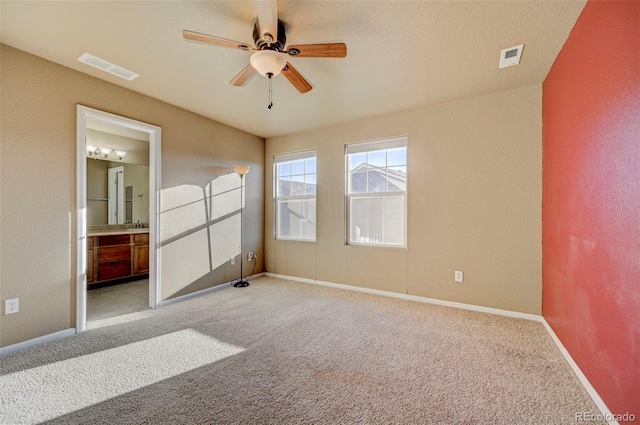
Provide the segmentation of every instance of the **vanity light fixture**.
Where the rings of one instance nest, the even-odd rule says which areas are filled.
[[[106,159],[109,155],[111,153],[112,149],[107,147],[100,147],[100,154],[102,157]]]
[[[93,145],[87,144],[86,147],[86,155],[89,157],[106,159],[110,157],[110,155],[112,159],[118,158],[116,159],[121,160],[127,155],[127,151],[120,149],[115,149],[108,147],[101,147]],[[113,156],[111,155],[113,151]],[[115,156],[115,158],[112,157]]]

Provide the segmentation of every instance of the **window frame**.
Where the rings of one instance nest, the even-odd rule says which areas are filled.
[[[405,135],[383,139],[345,144],[344,152],[345,180],[345,234],[344,241],[345,245],[393,249],[407,249],[407,238],[408,234],[407,230],[408,182],[408,137]],[[386,197],[396,197],[401,195],[403,199],[403,244],[397,244],[351,241],[351,233],[352,229],[351,222],[352,217],[351,210],[352,209],[351,202],[353,198],[359,199],[371,198],[382,199]],[[407,169],[406,174],[405,191],[366,192],[350,193],[351,183],[351,177],[349,167],[349,155],[357,153],[364,153],[376,151],[393,149],[400,147],[404,147],[406,151],[405,163],[404,165]],[[385,170],[388,170],[391,166],[385,165]]]
[[[273,239],[279,241],[290,241],[315,243],[317,240],[317,183],[317,149],[311,149],[307,150],[278,154],[273,155]],[[316,229],[314,238],[308,238],[286,237],[279,236],[279,212],[278,207],[280,201],[299,200],[307,201],[311,199],[315,200]],[[316,171],[313,173],[306,173],[306,167],[302,176],[305,177],[309,174],[315,174],[316,178],[316,190],[315,194],[311,195],[306,194],[302,195],[293,195],[279,196],[279,170],[278,165],[285,163],[289,163],[300,160],[306,160],[314,157],[316,161]]]

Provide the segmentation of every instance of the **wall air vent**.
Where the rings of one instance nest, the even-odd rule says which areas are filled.
[[[78,59],[78,61],[101,70],[105,71],[124,79],[130,81],[138,77],[140,75],[133,72],[109,62],[105,60],[88,53],[83,53]]]
[[[512,66],[519,64],[524,44],[504,49],[501,52],[499,65],[499,69]]]

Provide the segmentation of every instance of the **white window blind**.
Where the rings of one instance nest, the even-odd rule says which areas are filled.
[[[406,196],[407,174],[407,137],[399,137],[390,139],[346,145],[345,149],[347,177],[346,192],[347,201],[348,243],[387,246],[406,246]]]
[[[274,156],[274,183],[275,205],[275,239],[281,239],[315,241],[316,237],[316,189],[317,185],[316,150],[283,154]]]

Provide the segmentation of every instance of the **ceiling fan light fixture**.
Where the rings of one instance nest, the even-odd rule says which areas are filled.
[[[286,65],[286,56],[274,50],[263,50],[255,53],[251,56],[250,61],[251,66],[257,70],[262,75],[266,77],[270,73],[272,78],[278,75]]]

